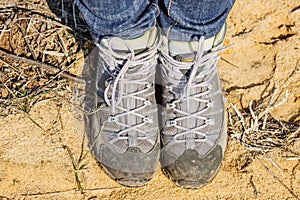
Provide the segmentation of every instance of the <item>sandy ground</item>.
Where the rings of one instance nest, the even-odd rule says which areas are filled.
[[[176,187],[159,171],[151,182],[145,187],[136,189],[126,188],[117,184],[104,173],[90,153],[84,159],[85,169],[78,171],[79,179],[84,190],[83,194],[78,190],[71,159],[67,151],[69,149],[75,159],[79,158],[81,150],[85,154],[88,149],[81,133],[76,128],[71,100],[52,99],[38,103],[30,110],[30,115],[44,130],[32,123],[26,115],[21,112],[0,119],[0,200],[5,199],[296,199],[300,197],[300,159],[286,159],[280,151],[262,155],[258,155],[248,150],[230,137],[223,165],[219,173],[213,181],[203,188],[198,190],[187,190]],[[228,31],[225,44],[235,43],[235,46],[223,53],[219,65],[220,75],[223,81],[225,93],[228,101],[240,108],[248,106],[250,101],[260,99],[266,92],[278,87],[278,99],[282,99],[288,89],[288,97],[285,103],[272,111],[272,115],[276,120],[295,121],[300,119],[300,19],[300,2],[296,0],[267,0],[263,1],[253,0],[238,0],[235,5],[228,19]],[[293,149],[300,154],[300,140],[294,144]]]

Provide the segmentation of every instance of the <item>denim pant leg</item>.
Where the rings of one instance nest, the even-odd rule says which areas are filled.
[[[132,39],[140,36],[148,30],[156,25],[156,19],[159,14],[159,9],[157,5],[156,0],[75,0],[76,4],[83,16],[90,30],[95,38],[95,42],[97,42],[103,38],[114,36],[120,37],[124,39]]]
[[[223,26],[230,11],[235,1],[236,0],[163,0],[158,3],[161,9],[161,13],[159,19],[159,23],[167,37],[172,40],[185,41],[193,41],[198,40],[203,35],[206,39],[215,35],[220,31]]]

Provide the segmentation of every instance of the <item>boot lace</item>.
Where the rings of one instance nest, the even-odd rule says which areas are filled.
[[[223,47],[217,50],[206,52],[203,50],[204,42],[204,37],[200,37],[199,43],[195,58],[193,62],[181,62],[174,59],[166,51],[160,51],[163,57],[162,61],[164,65],[162,72],[170,85],[166,86],[169,92],[173,94],[175,98],[170,101],[166,104],[166,109],[173,109],[174,112],[179,114],[179,116],[172,119],[167,120],[165,126],[168,127],[173,127],[178,128],[179,132],[171,136],[166,135],[165,138],[169,138],[170,142],[168,146],[171,146],[175,143],[186,143],[186,149],[195,149],[197,143],[208,142],[206,133],[201,130],[210,125],[214,125],[214,119],[203,115],[213,106],[213,102],[204,97],[210,96],[212,87],[211,80],[217,72],[217,63],[220,58],[219,53],[225,51],[228,47]],[[179,121],[187,121],[193,118],[202,121],[203,123],[193,128],[186,127],[178,124],[185,124]],[[188,112],[193,105],[190,101],[195,101],[205,106],[195,112]],[[186,102],[186,109],[181,109],[175,104]],[[183,74],[183,70],[188,73]]]
[[[119,132],[108,132],[104,133],[111,138],[109,142],[117,147],[120,141],[122,141],[130,147],[137,147],[141,142],[138,141],[147,140],[154,144],[149,138],[156,134],[149,134],[142,127],[149,123],[153,123],[153,119],[144,115],[140,112],[153,103],[144,97],[143,94],[154,95],[154,90],[151,88],[154,87],[153,83],[149,82],[148,77],[154,76],[155,70],[154,71],[155,66],[154,61],[156,61],[158,56],[157,51],[161,41],[156,42],[156,44],[147,50],[136,55],[133,49],[129,43],[119,38],[111,38],[107,48],[101,45],[98,45],[100,52],[100,56],[104,59],[107,64],[103,66],[105,71],[109,75],[109,79],[106,82],[106,87],[104,91],[104,98],[105,102],[111,109],[113,115],[109,115],[106,122],[116,123],[120,128]],[[141,123],[137,123],[133,125],[130,125],[119,119],[123,117],[129,116],[129,114],[141,119]],[[126,53],[121,53],[113,49],[113,43],[116,42],[124,44],[129,51]],[[132,109],[122,105],[121,102],[126,101],[132,101],[141,102],[141,106],[138,106]],[[124,86],[133,84],[139,86],[138,88],[144,88],[133,92],[124,92]],[[139,68],[132,74],[128,74],[128,71],[134,68]],[[126,149],[120,147],[116,149],[121,153],[127,150]],[[140,78],[134,78],[136,77],[142,77]]]

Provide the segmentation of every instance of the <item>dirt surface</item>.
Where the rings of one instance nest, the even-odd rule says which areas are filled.
[[[228,18],[228,30],[225,45],[236,43],[233,47],[222,54],[223,59],[219,64],[219,69],[228,103],[229,122],[229,140],[224,162],[219,173],[211,183],[199,190],[187,190],[176,187],[159,171],[154,178],[146,187],[134,189],[121,186],[116,183],[106,175],[89,152],[82,132],[77,130],[72,107],[71,92],[72,84],[57,82],[44,87],[43,79],[39,78],[35,84],[40,85],[44,92],[47,87],[56,88],[60,85],[60,89],[42,95],[42,99],[33,103],[29,101],[30,110],[25,112],[18,108],[10,108],[10,112],[1,112],[0,128],[0,200],[5,199],[210,199],[300,199],[300,151],[299,130],[286,135],[276,136],[278,141],[283,143],[282,147],[263,151],[267,146],[256,151],[243,143],[235,126],[239,121],[229,103],[233,105],[239,110],[241,115],[251,116],[249,104],[255,102],[256,114],[270,107],[271,121],[278,125],[277,130],[284,132],[287,127],[298,127],[300,118],[300,5],[299,0],[267,0],[263,1],[251,0],[238,0]],[[42,45],[37,48],[44,48],[44,54],[36,53],[36,59],[52,65],[70,66],[67,71],[71,73],[77,73],[82,63],[82,58],[91,45],[87,38],[80,37],[63,26],[59,25],[61,29],[53,33],[43,32],[46,38],[47,34],[57,34],[63,36],[66,45],[60,45],[60,55],[53,41]],[[41,9],[50,16],[63,15],[59,10],[62,6],[53,6],[41,1],[13,1],[9,2],[0,0],[2,12],[8,4],[30,9],[34,6]],[[9,38],[4,35],[0,43],[1,49],[33,59],[32,54],[23,54],[27,41],[16,43],[7,40],[22,41],[18,38]],[[2,107],[5,101],[3,99],[9,97],[9,91],[2,85],[0,89]],[[49,78],[54,77],[39,70],[39,77]],[[6,64],[1,57],[1,79]],[[28,72],[38,72],[37,68],[29,68]],[[81,163],[77,162],[81,154],[85,155]],[[266,141],[272,140],[272,131],[269,136]],[[24,64],[11,67],[28,67]],[[256,144],[254,131],[253,140],[248,140]],[[65,62],[63,56],[71,58]],[[22,37],[22,34],[15,34],[15,37]],[[50,48],[56,48],[56,52],[52,52]],[[1,25],[4,30],[4,18]],[[11,85],[11,89],[19,86]],[[84,30],[77,27],[84,34]],[[74,166],[71,162],[74,157]],[[68,49],[69,54],[63,50]],[[75,65],[71,64],[75,60]]]

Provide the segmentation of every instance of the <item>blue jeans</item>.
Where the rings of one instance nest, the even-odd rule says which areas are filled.
[[[212,37],[218,33],[224,24],[229,12],[234,4],[235,0],[75,0],[75,1],[96,41],[105,38],[113,36],[120,37],[124,39],[132,39],[142,35],[145,32],[155,26],[159,26],[167,37],[172,40],[185,41],[193,41],[198,40],[202,35],[206,38]]]

